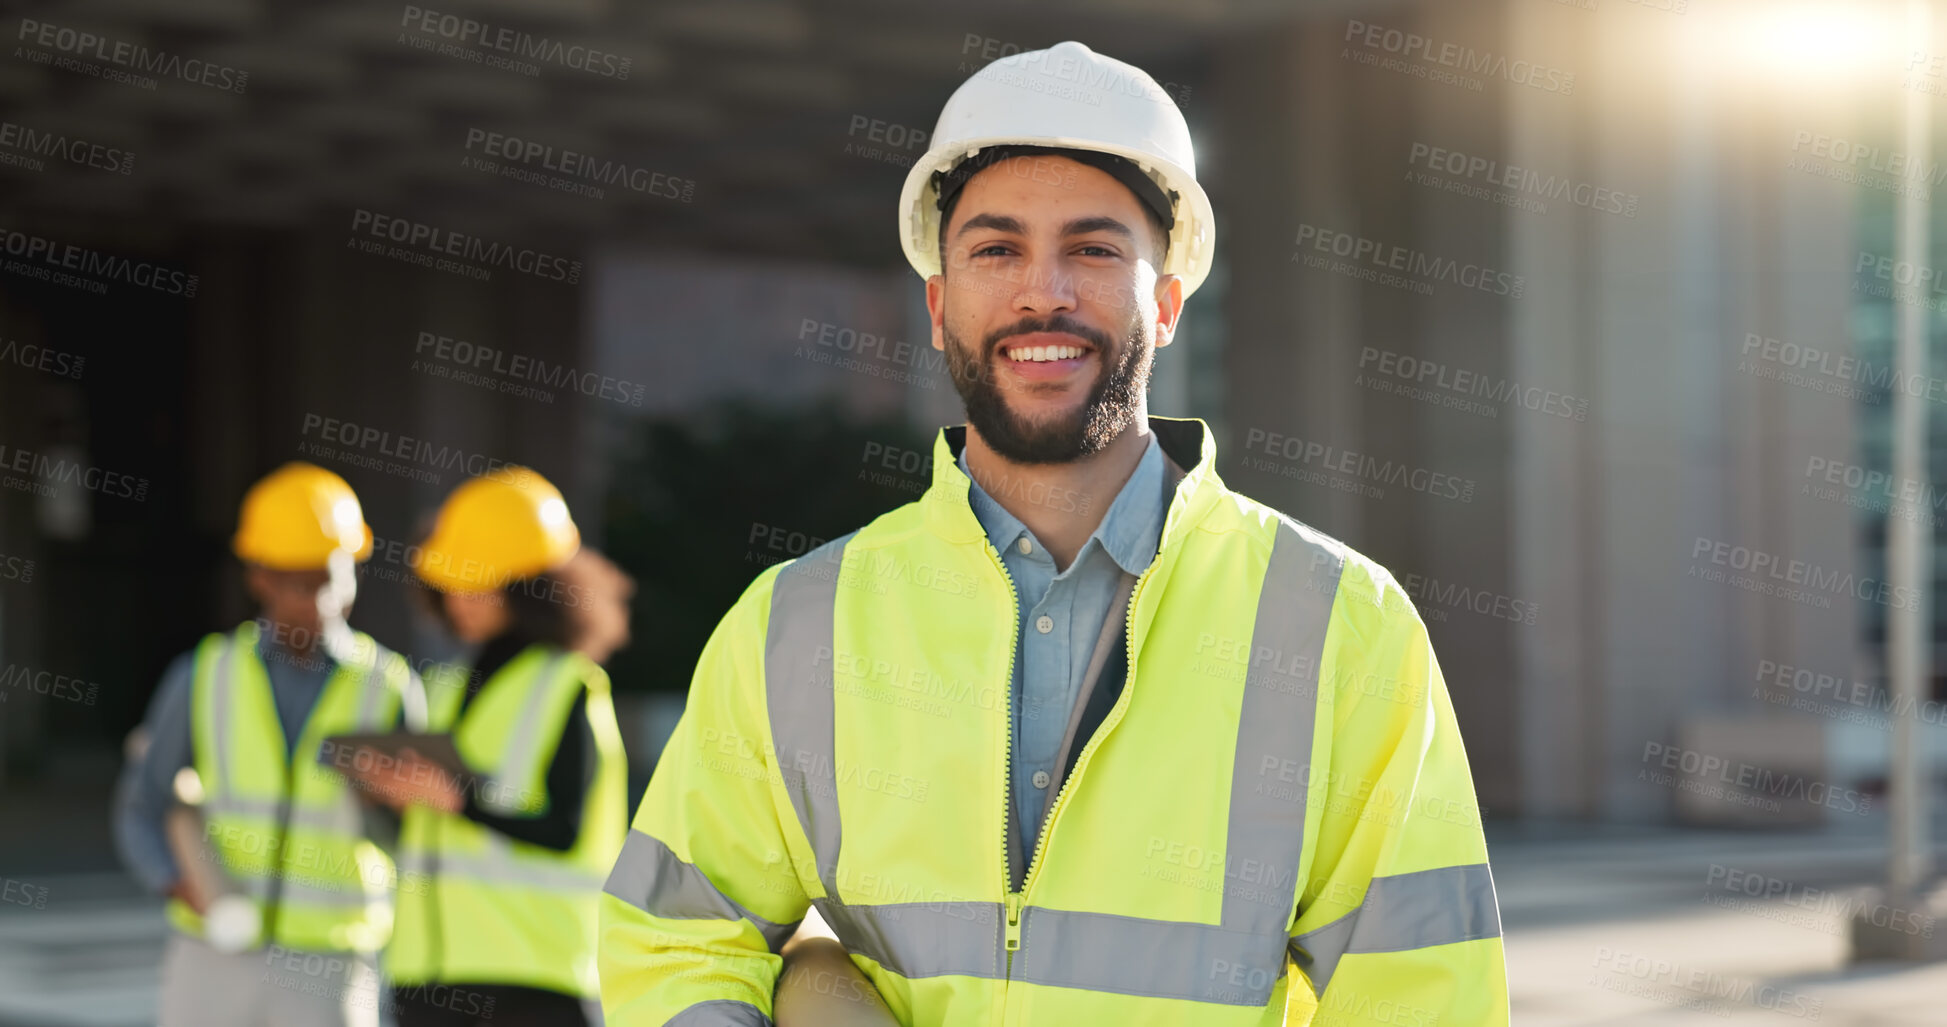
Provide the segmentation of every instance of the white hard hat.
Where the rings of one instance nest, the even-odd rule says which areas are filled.
[[[1070,40],[1044,50],[1018,53],[992,62],[965,81],[947,101],[933,134],[931,148],[909,169],[900,198],[900,240],[908,260],[923,279],[941,273],[936,174],[948,172],[963,159],[984,148],[1012,144],[1094,151],[1126,158],[1176,200],[1167,256],[1160,273],[1180,275],[1186,299],[1207,277],[1214,251],[1214,211],[1195,177],[1195,158],[1187,123],[1171,97],[1144,71]]]

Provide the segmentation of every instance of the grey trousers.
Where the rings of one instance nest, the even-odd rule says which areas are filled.
[[[199,939],[171,931],[162,963],[159,1020],[160,1027],[378,1027],[381,996],[378,971],[371,957],[347,953],[317,953],[273,947],[234,954],[219,953]]]

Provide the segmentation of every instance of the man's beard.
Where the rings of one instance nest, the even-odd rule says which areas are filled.
[[[1153,364],[1153,350],[1143,333],[1140,315],[1132,321],[1123,339],[1114,344],[1106,333],[1059,315],[1049,319],[1027,318],[987,335],[977,352],[964,345],[951,329],[943,328],[950,373],[966,408],[968,420],[986,444],[1006,460],[1019,464],[1054,464],[1071,462],[1106,449],[1133,421],[1141,408]],[[1007,338],[1034,332],[1064,332],[1090,341],[1103,366],[1085,401],[1076,410],[1033,422],[1008,408],[999,379],[999,344]]]

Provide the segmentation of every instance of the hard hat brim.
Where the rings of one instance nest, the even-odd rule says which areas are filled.
[[[450,568],[452,561],[448,550],[441,548],[438,539],[431,539],[415,551],[411,563],[411,571],[426,585],[441,593],[464,594],[484,594],[497,592],[515,583],[555,571],[566,565],[581,549],[579,534],[577,529],[573,548],[560,558],[541,566],[493,566],[476,563],[461,564],[467,571],[457,573]]]
[[[290,571],[320,570],[328,568],[331,553],[338,550],[328,550],[314,556],[298,557],[290,553],[275,553],[266,548],[253,545],[242,529],[232,535],[231,546],[232,552],[239,560],[273,570]],[[365,563],[373,553],[375,537],[369,524],[361,523],[362,540],[360,546],[352,554],[355,563]]]

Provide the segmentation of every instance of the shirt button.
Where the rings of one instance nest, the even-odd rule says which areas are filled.
[[[1051,617],[1045,614],[1038,617],[1035,623],[1036,630],[1040,633],[1045,634],[1049,633],[1053,627],[1053,622]]]
[[[1037,770],[1033,775],[1032,780],[1033,786],[1038,789],[1044,789],[1048,787],[1051,782],[1051,776],[1045,771]]]
[[[1033,553],[1033,544],[1027,537],[1023,536],[1017,541],[1017,549],[1022,555],[1027,555]]]

